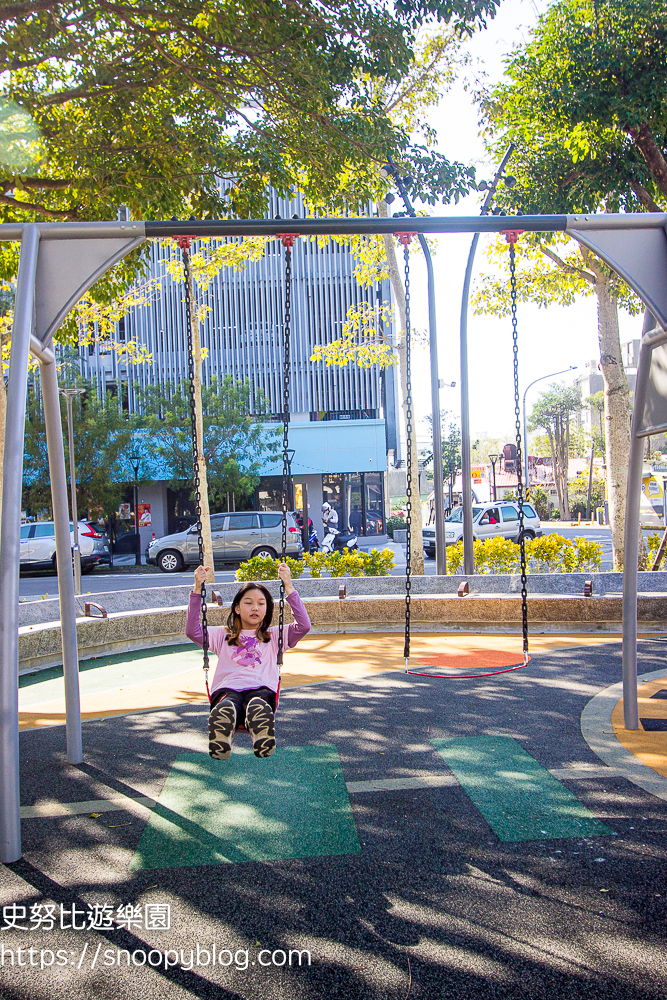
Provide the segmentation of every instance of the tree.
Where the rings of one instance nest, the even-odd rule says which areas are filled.
[[[489,147],[499,157],[510,139],[516,147],[512,168],[518,182],[511,192],[499,192],[502,206],[529,213],[584,213],[600,211],[659,211],[667,195],[667,163],[662,140],[667,126],[667,67],[662,56],[666,35],[665,0],[560,0],[541,17],[528,43],[514,51],[507,61],[508,81],[481,95]],[[615,567],[622,569],[626,482],[629,446],[629,396],[622,363],[618,333],[617,304],[628,294],[614,276],[593,255],[581,249],[574,261],[564,261],[574,282],[578,276],[591,283],[597,296],[601,367],[605,383],[605,428],[608,491]],[[550,237],[539,240],[548,253]]]
[[[366,77],[363,81],[368,97],[405,134],[422,136],[426,146],[424,152],[401,156],[398,166],[410,195],[433,205],[438,197],[445,201],[456,200],[473,185],[473,170],[441,159],[433,160],[429,147],[435,143],[435,133],[425,123],[423,111],[439,99],[454,78],[459,56],[458,39],[450,33],[440,32],[423,36],[402,79],[398,81]],[[336,237],[338,242],[347,245],[358,261],[356,275],[360,285],[371,286],[389,277],[398,316],[398,342],[393,344],[385,334],[391,303],[383,303],[378,317],[372,309],[351,310],[341,339],[318,349],[312,359],[340,365],[355,363],[363,367],[380,364],[383,368],[398,363],[405,422],[407,428],[407,322],[405,289],[394,237],[388,234],[380,237]],[[413,512],[420,510],[418,452],[414,412],[411,437],[411,504]],[[420,517],[413,517],[411,524],[411,552],[413,573],[424,573],[423,543]],[[377,201],[377,215],[384,218],[388,217],[388,201],[378,197],[378,188],[369,186],[368,195]],[[376,163],[374,170],[380,189],[386,191],[388,184]],[[413,327],[411,347],[421,338]]]
[[[570,515],[575,518],[580,514],[586,518],[588,510],[588,498],[589,478],[588,473],[581,472],[570,482],[568,491]],[[603,479],[598,475],[593,474],[592,483],[590,508],[592,513],[604,504],[605,496],[605,484]]]
[[[0,221],[113,219],[122,203],[137,217],[200,216],[243,216],[265,212],[270,185],[283,194],[296,184],[314,197],[337,200],[341,174],[347,176],[346,197],[367,200],[369,186],[380,191],[376,168],[390,152],[398,157],[411,151],[408,138],[368,97],[358,82],[365,76],[399,80],[411,58],[415,32],[425,20],[448,21],[464,32],[492,17],[500,0],[405,0],[395,5],[346,0],[332,8],[310,2],[278,5],[245,0],[233,6],[212,0],[203,7],[189,0],[142,7],[129,0],[73,3],[26,0],[18,3],[0,3],[0,66],[4,74],[4,101],[0,106]],[[128,256],[90,291],[92,301],[111,302],[123,294],[141,271],[145,247]],[[13,280],[17,270],[17,246],[10,244],[0,248],[0,279]],[[71,316],[57,335],[58,341],[75,343],[79,332]],[[427,161],[446,176],[451,165],[433,154]],[[426,170],[414,172],[419,185]],[[221,187],[221,176],[233,180]]]
[[[336,197],[342,165],[353,164],[359,181],[357,191],[364,200],[373,162],[408,150],[409,143],[360,84],[365,79],[401,80],[411,61],[416,30],[426,21],[450,22],[463,33],[493,16],[500,0],[404,0],[397,4],[349,0],[328,6],[307,1],[297,4],[244,1],[231,5],[213,0],[204,6],[193,0],[171,0],[143,7],[129,0],[73,3],[30,0],[18,3],[0,3],[0,66],[7,78],[5,165],[15,167],[0,179],[0,201],[9,215],[36,213],[43,218],[114,218],[119,202],[128,205],[135,216],[164,217],[186,211],[209,216],[261,214],[266,209],[268,185],[283,193],[297,182],[309,193]],[[222,193],[216,178],[235,177],[234,183]]]
[[[226,494],[233,494],[240,499],[250,497],[259,481],[260,468],[265,460],[278,458],[279,448],[279,428],[269,429],[261,422],[262,399],[248,382],[234,381],[229,375],[220,380],[213,379],[210,386],[202,386],[203,418],[203,452],[207,471],[209,497],[213,507],[219,510],[226,506]],[[183,383],[170,389],[160,386],[149,387],[139,393],[144,416],[137,421],[149,433],[141,434],[143,452],[161,458],[172,471],[174,487],[192,480],[192,460],[189,397],[189,385]],[[254,394],[254,406],[251,414],[251,399]]]
[[[503,445],[507,438],[493,438],[488,436],[484,436],[472,442],[471,453],[471,461],[472,465],[485,465],[490,463],[489,454],[497,455],[502,454]]]
[[[525,234],[517,245],[517,293],[520,301],[531,301],[543,308],[553,303],[565,306],[572,304],[579,295],[595,294],[598,301],[598,336],[602,371],[605,382],[604,398],[605,414],[605,453],[610,456],[607,466],[607,488],[610,501],[610,519],[615,565],[622,567],[624,542],[625,503],[630,437],[630,394],[621,353],[618,313],[619,305],[635,316],[641,309],[639,298],[613,272],[589,251],[560,234]],[[510,288],[508,279],[486,276],[480,280],[473,302],[476,311],[508,316],[510,308]],[[507,248],[500,240],[492,247],[489,256],[502,267],[507,265]],[[521,176],[521,165],[516,172]]]
[[[96,382],[79,380],[78,385],[86,390],[85,394],[75,397],[72,404],[77,496],[79,515],[113,517],[122,499],[128,477],[126,459],[131,450],[134,421],[123,412],[120,400],[107,392],[104,400],[99,397]],[[26,509],[35,512],[51,509],[50,475],[41,398],[33,385],[28,394],[25,439],[23,503]],[[66,427],[66,403],[61,399],[61,418]],[[69,447],[65,439],[66,462],[69,469]]]
[[[570,516],[568,496],[568,476],[569,454],[570,420],[571,415],[582,407],[579,387],[552,383],[548,389],[541,393],[532,410],[529,423],[532,430],[541,427],[546,431],[551,452],[561,520],[568,520]]]

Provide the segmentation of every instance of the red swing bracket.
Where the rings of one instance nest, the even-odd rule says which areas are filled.
[[[501,233],[505,236],[507,243],[513,245],[517,243],[519,236],[523,234],[525,231],[521,229],[509,229],[507,230],[502,230]]]
[[[192,241],[196,239],[195,235],[180,235],[171,237],[178,246],[179,246],[181,250],[190,250]]]
[[[294,245],[296,239],[298,239],[300,234],[296,233],[280,233],[276,234],[276,238],[281,240],[284,248],[287,249],[291,249]]]
[[[400,243],[404,246],[409,245],[412,239],[412,237],[416,237],[418,235],[416,231],[404,231],[395,233]]]

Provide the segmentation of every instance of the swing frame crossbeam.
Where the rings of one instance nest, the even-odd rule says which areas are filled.
[[[623,606],[623,682],[625,727],[637,730],[637,582],[638,526],[644,440],[653,428],[667,424],[667,414],[644,427],[653,351],[667,343],[667,214],[656,213],[639,214],[358,218],[10,223],[0,224],[0,241],[21,242],[7,394],[0,556],[0,862],[9,863],[21,857],[18,716],[18,617],[21,505],[26,397],[30,353],[40,364],[55,527],[66,705],[67,761],[75,765],[82,760],[78,654],[66,476],[53,335],[79,300],[105,272],[148,239],[269,237],[329,235],[496,233],[515,228],[528,232],[564,232],[591,250],[623,278],[645,303],[646,313],[637,377],[626,509],[626,541]]]

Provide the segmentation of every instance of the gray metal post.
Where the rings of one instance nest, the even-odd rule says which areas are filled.
[[[444,495],[439,376],[434,272],[431,254],[425,237],[419,233],[419,240],[425,257],[427,273],[431,390],[434,487],[436,560],[436,575],[446,575],[446,545],[444,521]]]
[[[74,395],[84,391],[78,390],[61,389],[60,392],[65,396],[67,409],[70,476],[71,506],[74,540],[73,549],[74,580],[75,584],[75,595],[81,595],[82,591],[81,578],[81,562],[78,531],[78,509],[76,491],[76,475],[74,449],[73,420],[72,401]]]
[[[472,486],[469,399],[467,328],[469,296],[473,265],[481,228],[473,235],[465,272],[460,322],[461,411],[462,496],[463,516],[463,573],[471,576],[474,572],[474,559],[472,517]],[[480,212],[481,217],[487,216],[494,196],[506,165],[515,149],[511,142],[498,167],[487,193]]]
[[[468,575],[474,574],[474,560],[472,514],[472,487],[471,464],[470,419],[468,369],[468,347],[467,328],[469,295],[473,264],[480,234],[475,233],[470,247],[464,280],[460,324],[460,367],[461,389],[461,436],[462,482],[463,534],[463,574]]]
[[[446,575],[446,545],[444,521],[444,493],[440,404],[440,393],[434,272],[431,253],[425,236],[419,232],[418,237],[427,266],[427,281],[431,391],[432,419],[432,437],[434,484],[436,575]],[[390,157],[386,169],[393,176],[409,216],[416,218],[416,214],[403,180],[393,161]]]
[[[624,561],[623,570],[623,644],[622,667],[624,716],[624,727],[628,730],[639,730],[637,690],[637,597],[640,511],[641,491],[645,438],[639,436],[643,420],[647,386],[650,375],[652,347],[646,336],[656,323],[652,315],[647,309],[644,316],[643,333],[637,370],[633,412],[626,500]]]
[[[41,378],[55,530],[59,597],[66,707],[66,731],[67,759],[69,763],[79,763],[83,760],[81,728],[78,651],[76,629],[76,614],[67,492],[67,483],[56,367],[55,363],[41,365]]]
[[[0,559],[0,860],[5,864],[21,858],[18,701],[18,622],[21,504],[26,396],[30,341],[33,324],[36,270],[39,242],[39,231],[37,225],[27,225],[23,230],[16,292],[7,398],[3,479],[3,493]]]

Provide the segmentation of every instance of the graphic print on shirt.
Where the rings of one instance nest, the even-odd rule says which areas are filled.
[[[261,665],[261,656],[259,650],[259,642],[255,636],[251,636],[245,637],[241,636],[239,640],[240,646],[232,647],[231,658],[241,666],[248,667],[257,667]]]

